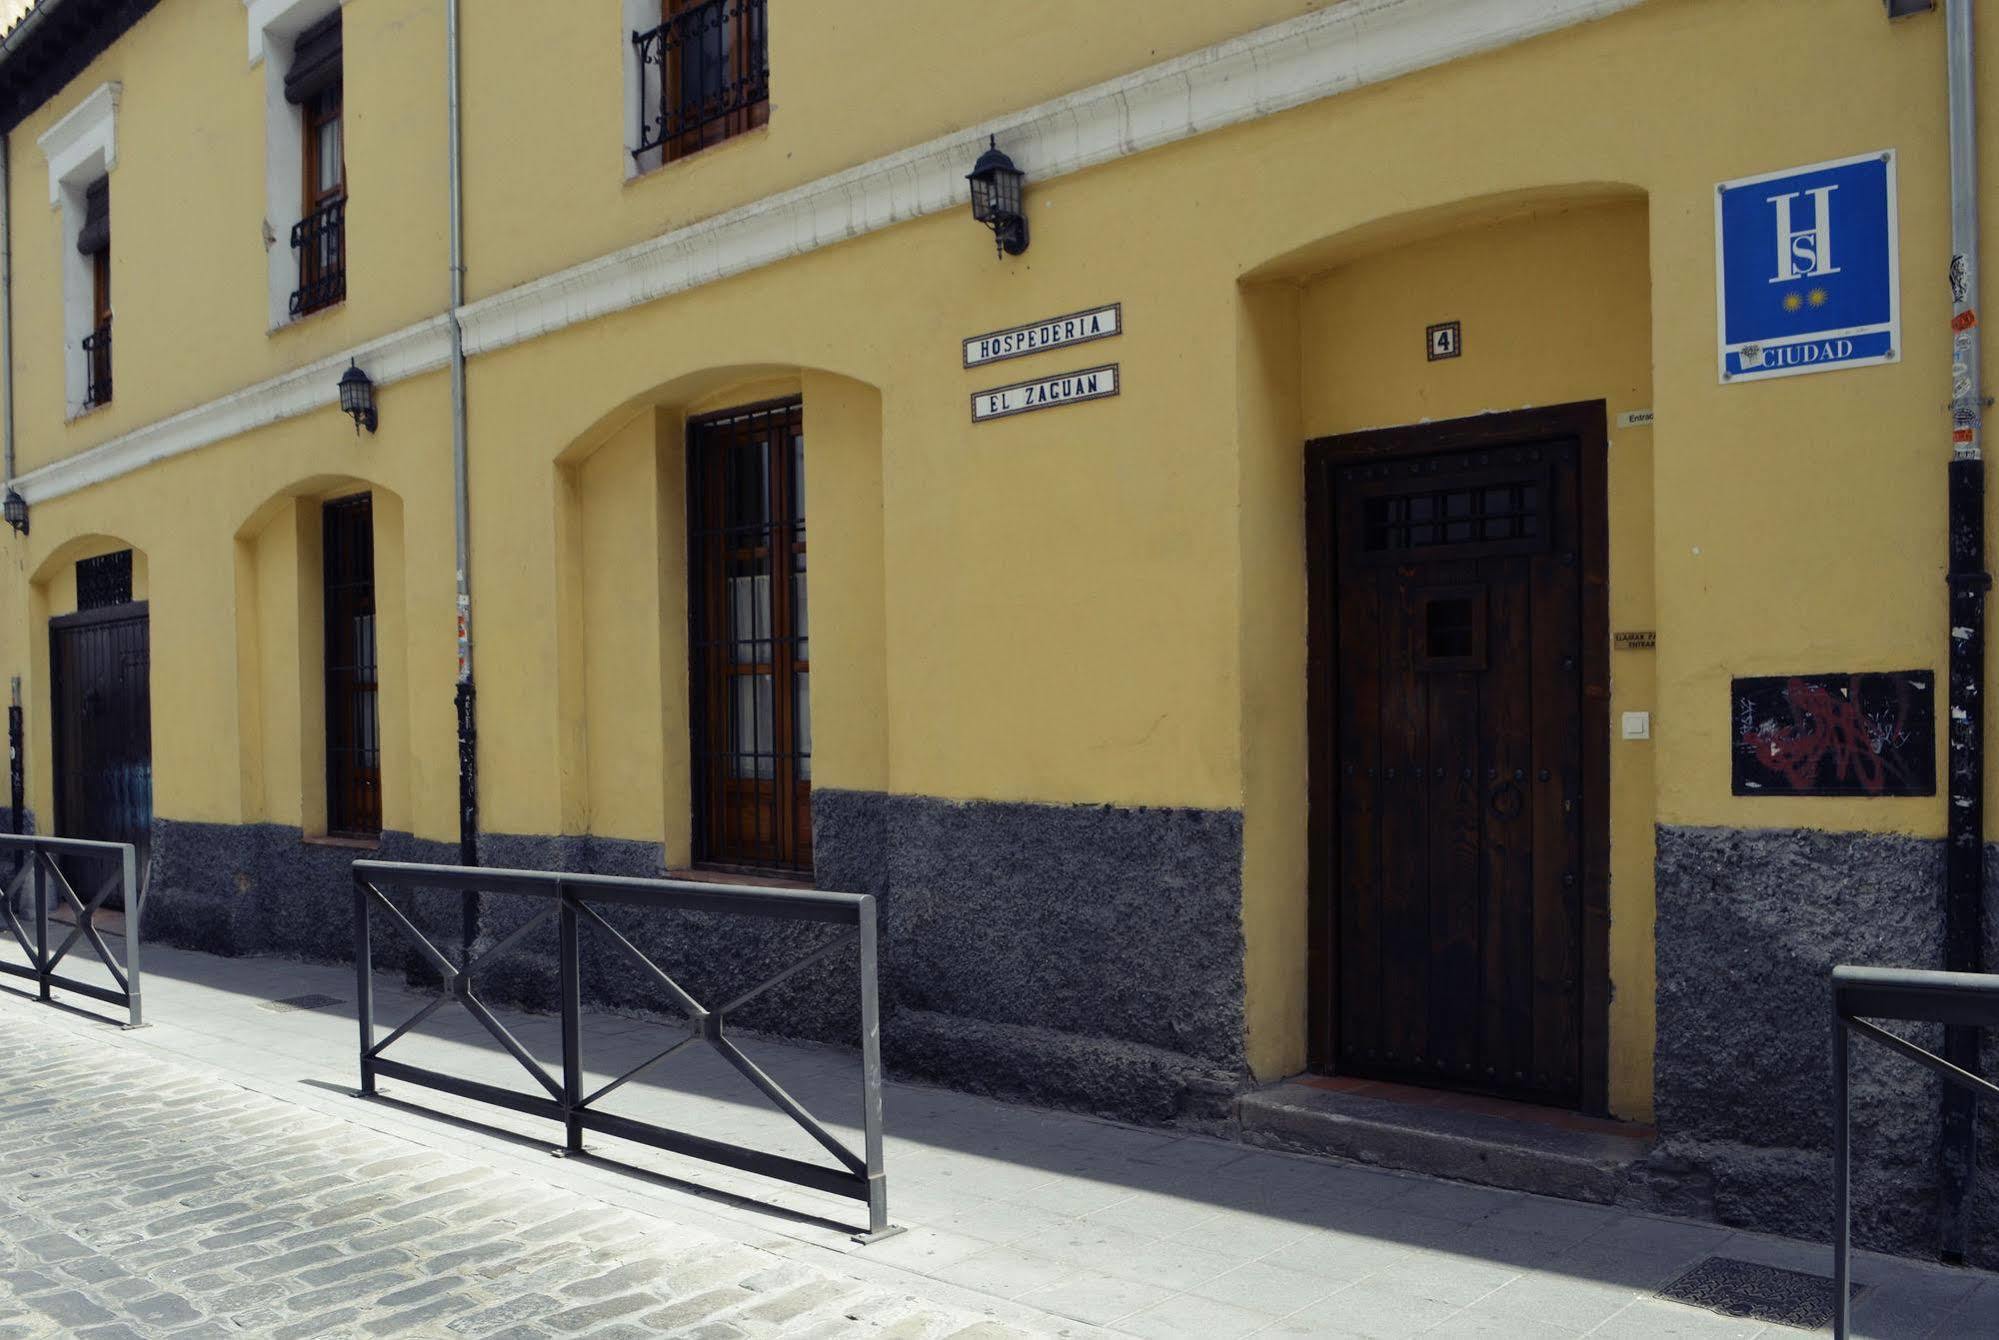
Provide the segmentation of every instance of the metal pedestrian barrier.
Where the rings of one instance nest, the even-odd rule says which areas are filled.
[[[877,906],[873,896],[682,881],[361,860],[353,864],[361,1096],[375,1095],[377,1077],[394,1078],[565,1124],[568,1151],[582,1152],[583,1131],[589,1130],[865,1202],[870,1226],[855,1240],[869,1242],[901,1231],[888,1223],[883,1144],[883,1110],[877,972]],[[864,1150],[853,1152],[735,1045],[725,1030],[729,1015],[771,989],[852,945],[858,945]],[[810,953],[712,1009],[693,997],[598,912],[601,905],[821,923],[846,928]],[[832,1167],[668,1128],[601,1110],[598,1103],[637,1075],[696,1042],[707,1043],[839,1162]],[[585,926],[631,957],[687,1016],[687,1035],[591,1092],[584,1093],[581,1024],[580,938]],[[551,1075],[475,994],[474,978],[553,919],[557,926],[561,1029],[561,1077]],[[455,965],[384,892],[393,888],[513,894],[548,900],[548,906],[467,963]],[[454,999],[522,1066],[547,1096],[521,1092],[385,1058],[384,1051]],[[377,1041],[372,998],[372,925],[377,914],[387,918],[444,979],[440,995]]]
[[[144,897],[138,878],[134,844],[28,835],[0,834],[0,869],[9,869],[0,903],[0,917],[28,960],[27,967],[0,960],[0,972],[37,982],[40,1000],[49,1002],[56,987],[128,1009],[128,1028],[142,1027],[140,928]],[[87,943],[109,973],[115,988],[84,981],[56,971],[79,941]],[[94,920],[112,894],[120,894],[124,917],[125,954],[122,962],[107,946]],[[109,864],[110,870],[87,899],[79,894],[62,864],[67,859],[72,871],[88,866],[94,872]],[[66,907],[73,919],[60,945],[50,949],[51,912]],[[31,893],[25,912],[32,924],[32,938],[15,904]]]
[[[1944,1081],[1990,1098],[1999,1098],[1999,1086],[1869,1021],[1888,1020],[1999,1029],[1999,975],[1838,965],[1832,970],[1834,1127],[1834,1332],[1842,1340],[1850,1333],[1851,1198],[1849,1068],[1849,1038],[1856,1035],[1878,1043],[1937,1073]]]

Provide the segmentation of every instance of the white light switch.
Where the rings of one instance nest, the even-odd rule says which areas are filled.
[[[1646,740],[1650,738],[1650,712],[1624,712],[1622,716],[1622,738],[1629,740]]]

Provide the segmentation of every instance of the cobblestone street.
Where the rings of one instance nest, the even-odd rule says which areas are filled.
[[[903,1234],[857,1247],[855,1202],[614,1139],[592,1140],[586,1157],[550,1158],[560,1127],[409,1084],[385,1085],[379,1101],[354,1099],[353,970],[270,958],[224,958],[159,947],[147,949],[147,1027],[129,1032],[60,992],[54,1008],[0,986],[0,1340],[198,1336],[676,1337],[889,1336],[926,1340],[1121,1334],[1177,1340],[1265,1336],[1775,1340],[1811,1333],[1660,1299],[1655,1291],[1711,1257],[1823,1275],[1826,1247],[1727,1227],[1279,1153],[1202,1135],[1133,1127],[904,1083],[887,1093],[889,1212]],[[693,1053],[624,1087],[619,1110],[673,1128],[809,1158],[809,1140],[719,1060]],[[1991,1335],[1999,1283],[1985,1273],[1859,1252],[1858,1337]],[[843,1137],[854,1140],[852,1055],[745,1035],[746,1045]],[[406,1040],[428,1065],[495,1085],[520,1085],[520,1068],[464,1013],[435,1016]],[[667,1032],[661,1021],[588,1012],[584,1025],[592,1085],[658,1052]],[[552,1055],[554,1017],[501,1010],[505,1025],[541,1056]],[[380,973],[373,990],[385,1020],[404,1018],[426,998]]]
[[[223,1078],[75,1036],[7,1001],[0,1019],[0,1340],[61,1336],[89,1340],[245,1334],[275,1338],[374,1335],[497,1337],[684,1335],[714,1340],[746,1335],[1004,1338],[1032,1333],[578,1195],[404,1142],[234,1085]]]

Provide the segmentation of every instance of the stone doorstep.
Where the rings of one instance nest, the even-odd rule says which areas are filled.
[[[1651,1128],[1583,1117],[1559,1110],[1487,1099],[1469,1099],[1401,1085],[1316,1080],[1303,1077],[1244,1094],[1236,1105],[1244,1143],[1497,1187],[1603,1204],[1616,1203],[1626,1186],[1628,1171],[1651,1151],[1654,1133]]]

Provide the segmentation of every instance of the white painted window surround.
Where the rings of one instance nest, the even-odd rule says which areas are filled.
[[[342,7],[346,0],[243,0],[246,9],[248,58],[252,68],[262,65],[264,76],[266,136],[265,164],[266,206],[262,237],[267,256],[268,326],[273,331],[289,323],[289,297],[297,285],[297,262],[290,245],[290,230],[299,219],[302,207],[303,144],[302,110],[285,98],[284,81],[292,60],[294,41],[303,30]]]
[[[660,97],[660,69],[656,66],[648,68],[641,63],[639,49],[631,40],[634,33],[650,31],[661,23],[662,7],[658,0],[621,0],[621,26],[617,36],[623,55],[624,82],[623,119],[619,142],[625,147],[622,162],[625,179],[629,179],[663,165],[663,148],[656,148],[641,156],[634,154],[640,141],[640,120],[648,108],[656,108]]]
[[[59,212],[56,265],[62,284],[63,335],[66,420],[83,412],[88,380],[86,356],[81,343],[93,330],[92,264],[77,249],[85,214],[85,192],[92,183],[107,177],[116,163],[116,118],[123,86],[114,82],[100,85],[36,141],[48,164],[51,208]]]

